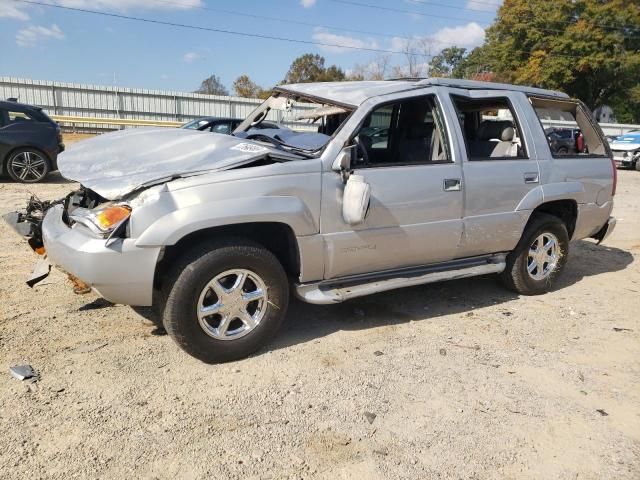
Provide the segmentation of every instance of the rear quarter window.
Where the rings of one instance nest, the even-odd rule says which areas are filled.
[[[16,123],[20,122],[33,121],[33,116],[24,112],[23,112],[8,110],[7,113],[9,123]]]
[[[551,98],[530,97],[530,101],[545,132],[552,127],[558,138],[562,139],[562,142],[553,141],[552,136],[547,133],[547,138],[552,156],[557,158],[568,157],[574,158],[579,157],[608,157],[606,142],[598,128],[594,125],[594,121],[589,113],[580,102],[571,100],[563,100]]]

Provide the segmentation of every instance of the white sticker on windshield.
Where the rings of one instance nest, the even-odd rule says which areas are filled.
[[[246,143],[240,143],[230,148],[233,150],[237,150],[250,153],[257,153],[264,152],[268,151],[268,149],[264,147],[258,145]]]

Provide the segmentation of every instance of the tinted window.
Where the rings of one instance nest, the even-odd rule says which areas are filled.
[[[466,145],[468,160],[477,160],[516,159],[528,158],[521,137],[519,126],[514,112],[507,98],[475,99],[457,96],[451,96],[457,110]]]
[[[183,125],[181,128],[190,129],[199,129],[205,126],[209,123],[209,121],[205,119],[197,119]]]
[[[600,133],[595,127],[589,114],[580,103],[570,100],[559,100],[551,98],[543,98],[531,97],[530,101],[543,127],[547,127],[552,123],[562,124],[564,128],[555,128],[569,133],[562,138],[566,139],[567,145],[559,146],[553,143],[552,139],[548,137],[551,152],[554,157],[606,156],[605,141]]]
[[[357,134],[361,147],[366,150],[366,156],[360,155],[364,161],[368,160],[370,166],[379,166],[450,162],[448,145],[441,113],[433,96],[415,98],[381,106],[368,115],[359,130]]]
[[[230,134],[231,132],[231,125],[228,123],[220,123],[213,125],[211,128],[211,132],[225,134]]]

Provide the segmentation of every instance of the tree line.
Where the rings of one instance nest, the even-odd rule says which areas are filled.
[[[484,44],[471,50],[455,46],[438,51],[430,39],[417,37],[406,41],[402,49],[404,56],[402,64],[392,65],[391,56],[378,56],[365,65],[357,65],[347,73],[336,65],[325,66],[325,60],[321,55],[309,53],[295,58],[281,83],[296,83],[326,81],[379,80],[389,78],[437,76],[503,82],[559,90],[584,101],[592,110],[606,103],[614,108],[619,122],[640,123],[640,3],[636,0],[555,0],[505,0],[499,9],[494,23],[487,29]],[[244,97],[266,97],[270,93],[243,74],[233,82],[234,94]],[[197,92],[224,95],[229,93],[217,76],[213,76],[203,81]]]

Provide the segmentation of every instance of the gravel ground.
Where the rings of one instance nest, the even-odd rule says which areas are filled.
[[[501,288],[491,276],[403,289],[327,307],[293,303],[282,331],[268,348],[243,361],[209,367],[185,355],[153,322],[150,310],[110,305],[92,294],[74,295],[64,275],[56,270],[32,291],[24,283],[36,257],[6,225],[0,225],[0,433],[0,477],[9,478],[360,478],[374,479],[421,478],[640,479],[640,270],[637,259],[640,252],[640,172],[621,171],[615,210],[619,227],[604,246],[586,240],[572,244],[568,266],[555,292],[539,297],[520,297]],[[23,206],[31,190],[43,198],[58,198],[75,186],[54,175],[47,183],[28,187],[0,180],[0,213]],[[20,382],[9,375],[9,366],[29,362],[41,376],[37,383]]]

